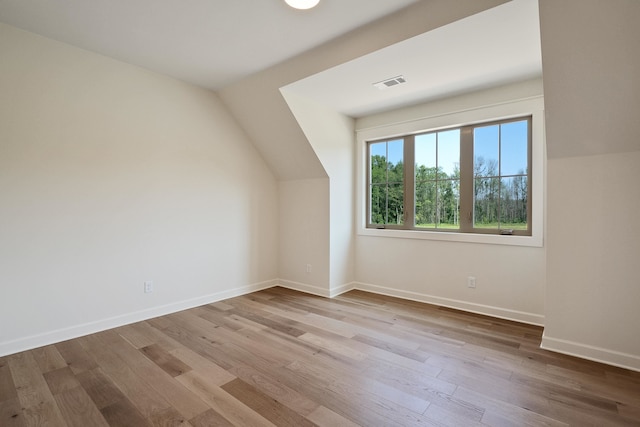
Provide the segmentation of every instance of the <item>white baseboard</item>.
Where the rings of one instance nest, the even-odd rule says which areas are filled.
[[[358,282],[353,282],[345,284],[330,290],[316,286],[293,281],[279,279],[278,285],[287,288],[328,298],[332,298],[348,291],[356,289],[373,293],[384,295],[441,306],[503,319],[539,326],[544,326],[544,316],[538,314],[519,311],[497,307],[472,303],[464,301],[445,298],[419,293]]]
[[[550,337],[543,333],[541,348],[547,350],[614,366],[640,372],[640,357],[632,354],[624,353],[571,341],[567,340]]]
[[[0,357],[79,337],[136,322],[215,302],[272,287],[277,285],[277,280],[271,280],[231,289],[186,300],[108,318],[34,335],[0,343]]]
[[[327,288],[317,286],[294,281],[286,280],[279,278],[276,285],[289,289],[311,294],[327,298],[331,298],[331,294]]]
[[[330,297],[332,298],[340,295],[351,290],[356,289],[356,285],[355,281],[350,283],[344,284],[338,287],[335,287],[330,290]]]
[[[327,298],[332,298],[356,288],[355,287],[355,283],[348,283],[329,289],[313,285],[281,279],[279,279],[277,285],[282,287],[307,293]]]
[[[544,326],[544,315],[479,304],[458,300],[433,296],[426,294],[407,291],[363,283],[354,283],[353,288],[365,291],[394,297],[446,307],[488,316],[539,326]]]
[[[473,303],[363,283],[353,282],[329,289],[293,281],[274,279],[182,301],[109,318],[0,343],[0,357],[90,334],[207,304],[277,286],[291,289],[328,298],[332,298],[354,289],[457,309],[484,315],[540,326],[544,325],[544,316],[536,314]],[[541,348],[552,351],[640,372],[640,356],[623,353],[548,336],[543,334]]]

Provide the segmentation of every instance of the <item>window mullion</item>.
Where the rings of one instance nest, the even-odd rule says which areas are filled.
[[[532,232],[532,189],[533,185],[532,174],[532,164],[533,160],[532,151],[533,142],[532,137],[532,116],[527,119],[527,126],[528,132],[527,136],[528,140],[527,145],[527,169],[526,173],[527,187],[527,228],[531,234]]]
[[[410,229],[415,227],[415,156],[414,135],[407,135],[404,139],[404,204],[404,228],[408,228]]]
[[[461,128],[460,137],[460,232],[471,232],[473,229],[473,205],[474,195],[473,191],[474,185],[473,156],[474,156],[473,147],[473,126],[466,126]]]
[[[502,229],[503,219],[503,213],[502,209],[503,205],[502,180],[503,179],[502,168],[503,161],[502,160],[502,149],[503,131],[503,127],[501,123],[498,127],[498,177],[497,206],[498,229]]]

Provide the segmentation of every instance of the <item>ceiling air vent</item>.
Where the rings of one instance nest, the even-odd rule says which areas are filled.
[[[373,84],[373,86],[381,90],[394,86],[401,84],[406,83],[405,77],[402,75],[387,79]]]

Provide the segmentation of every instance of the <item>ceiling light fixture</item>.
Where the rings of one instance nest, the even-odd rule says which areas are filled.
[[[297,9],[310,9],[316,6],[319,2],[319,0],[285,0],[286,3],[290,6]]]

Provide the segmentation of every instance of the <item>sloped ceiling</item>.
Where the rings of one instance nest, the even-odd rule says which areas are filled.
[[[541,77],[542,73],[538,5],[536,0],[514,0],[508,3],[457,21],[339,65],[288,85],[287,89],[351,117],[361,117],[382,111],[506,84]],[[399,75],[403,76],[406,83],[382,89],[375,88],[372,84]]]
[[[579,1],[565,1],[541,0],[540,5],[543,61],[544,67],[544,89],[546,113],[547,151],[549,158],[573,157],[635,151],[640,150],[640,56],[640,24],[640,2],[636,0],[616,0],[606,4],[597,0]]]
[[[536,2],[534,0],[473,0],[352,0],[346,1],[322,0],[318,8],[307,11],[296,11],[285,6],[283,0],[191,0],[177,3],[170,0],[138,0],[131,2],[64,0],[0,0],[0,21],[217,91],[220,96],[249,135],[279,180],[325,177],[326,173],[280,94],[280,88],[298,82],[302,94],[348,115],[357,116],[412,103],[534,76],[540,69]],[[371,82],[397,74],[408,77],[406,88],[381,94],[370,90]],[[530,19],[510,12],[519,8],[531,8]],[[533,60],[531,51],[539,53]]]
[[[324,0],[314,9],[305,11],[295,10],[287,6],[283,0],[135,0],[126,1],[94,0],[0,0],[0,21],[13,26],[164,74],[214,90],[301,53],[336,37],[414,3],[419,0]]]
[[[287,61],[241,80],[219,91],[220,96],[252,139],[278,178],[283,180],[327,177],[323,168],[290,111],[280,92],[281,88],[332,68],[451,23],[503,4],[505,0],[457,0],[453,2],[445,0],[422,1]],[[320,86],[320,92],[331,90],[329,86]],[[535,0],[525,0],[536,4]]]

